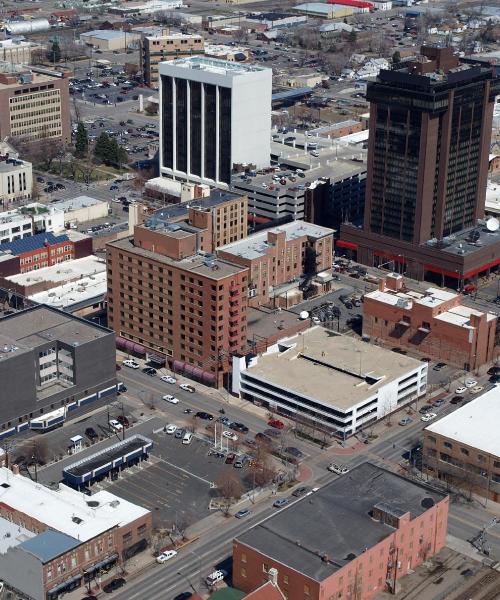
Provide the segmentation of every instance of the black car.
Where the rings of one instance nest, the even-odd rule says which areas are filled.
[[[487,372],[488,375],[499,375],[500,373],[500,367],[498,366],[494,366],[490,368],[489,368]]]
[[[124,578],[120,577],[121,578],[116,578],[112,580],[102,588],[105,593],[110,593],[120,588],[126,584],[126,580]]]
[[[98,439],[98,435],[94,429],[95,428],[89,427],[85,429],[85,435],[92,441],[96,439]]]
[[[454,405],[458,404],[464,400],[464,397],[459,395],[455,396],[450,400],[450,402],[453,406]]]
[[[44,183],[45,181],[45,179],[43,177],[39,176],[37,176],[36,181],[39,183]]]
[[[425,414],[429,412],[432,412],[433,408],[431,405],[424,405],[419,409],[419,413],[421,414]]]
[[[118,422],[122,424],[125,428],[128,428],[130,426],[130,422],[128,418],[126,416],[122,415],[118,415],[116,418]]]
[[[446,363],[440,362],[433,367],[433,370],[438,371],[442,369],[442,368],[446,366]]]
[[[305,486],[302,486],[298,488],[292,493],[292,496],[296,497],[300,497],[304,495],[308,492],[309,492],[310,488]]]
[[[234,422],[229,425],[230,428],[234,430],[245,434],[249,432],[249,428],[242,423],[236,422]]]
[[[192,597],[193,594],[191,592],[187,591],[188,592],[183,592],[174,597],[173,600],[187,600]]]
[[[295,447],[286,447],[284,450],[285,453],[290,455],[296,458],[300,458],[304,456],[304,453],[297,448]]]
[[[203,420],[207,420],[212,421],[214,418],[214,416],[209,413],[202,411],[198,411],[195,416]]]
[[[142,369],[142,372],[150,376],[156,376],[157,372],[156,369],[155,369],[151,367],[146,367]]]

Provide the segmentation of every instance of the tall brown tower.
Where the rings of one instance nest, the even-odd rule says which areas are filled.
[[[438,240],[474,225],[484,214],[484,202],[493,111],[494,97],[499,91],[499,82],[494,80],[492,70],[478,64],[461,64],[451,48],[424,47],[417,61],[402,63],[399,69],[381,71],[376,81],[368,85],[367,98],[371,104],[367,187],[363,232],[419,245],[433,238]]]

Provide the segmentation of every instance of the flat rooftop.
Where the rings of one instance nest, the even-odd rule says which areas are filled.
[[[85,195],[81,195],[70,199],[57,201],[50,205],[65,212],[68,212],[92,206],[103,204],[108,204],[108,202],[90,197]]]
[[[10,548],[17,546],[26,541],[36,536],[36,534],[23,527],[0,516],[0,554],[4,554],[8,552]]]
[[[208,197],[187,201],[187,202],[171,204],[164,208],[157,210],[152,216],[159,219],[165,219],[166,221],[179,219],[188,215],[189,208],[209,209],[230,201],[241,199],[242,195],[220,190],[213,190]],[[172,181],[166,178],[162,178],[168,181]]]
[[[200,254],[196,254],[190,257],[178,260],[156,253],[134,245],[132,237],[111,242],[107,245],[157,262],[214,280],[218,280],[244,271],[247,268],[239,266],[218,258],[213,261],[213,266],[208,264],[207,257]]]
[[[19,88],[35,86],[41,84],[49,82],[53,83],[61,79],[56,73],[60,72],[54,72],[54,75],[51,75],[43,73],[38,73],[31,70],[30,72],[28,68],[17,73],[9,73],[7,74],[15,76],[18,78],[23,75],[30,73],[31,78],[30,82],[21,83],[17,78],[15,82],[7,84],[8,83],[0,83],[0,89],[8,89]],[[10,65],[10,61],[8,64]]]
[[[178,67],[188,69],[194,69],[208,72],[216,74],[222,74],[228,76],[241,76],[253,72],[258,72],[269,71],[269,69],[252,63],[245,64],[219,59],[200,56],[194,56],[161,63],[159,69],[160,73],[167,73],[169,67]]]
[[[420,361],[380,347],[376,347],[348,336],[340,335],[322,327],[313,327],[309,330],[280,342],[280,346],[284,351],[259,356],[256,365],[249,368],[244,373],[303,396],[319,401],[325,405],[346,411],[374,395],[383,386],[396,380],[422,366]]]
[[[443,436],[462,444],[496,456],[500,458],[500,440],[498,423],[500,423],[500,385],[490,390],[428,426],[425,431]]]
[[[46,282],[57,285],[74,281],[79,281],[85,278],[91,277],[106,271],[106,261],[94,255],[90,255],[79,259],[75,259],[47,267],[25,273],[17,274],[4,278],[13,284],[24,286],[29,286]]]
[[[97,325],[55,309],[40,305],[11,315],[6,316],[0,319],[0,349],[6,346],[10,349],[6,352],[0,352],[0,360],[7,358],[14,352],[35,348],[52,340],[58,340],[69,345],[76,345],[84,343],[110,335],[110,331]]]
[[[57,489],[51,489],[33,481],[29,478],[19,475],[14,475],[8,468],[0,467],[0,502],[8,507],[28,515],[55,530],[84,542],[113,528],[122,526],[148,514],[148,510],[106,491],[100,491],[90,497],[70,488],[64,484],[60,484]]]
[[[481,250],[482,248],[493,246],[500,243],[500,229],[493,231],[489,231],[486,226],[487,221],[478,221],[477,227],[470,228],[457,233],[452,236],[446,237],[441,241],[433,240],[428,241],[424,246],[436,248],[447,254],[458,255],[469,255]]]
[[[412,520],[421,515],[430,507],[443,500],[446,496],[422,484],[410,481],[366,461],[345,475],[325,485],[318,491],[281,510],[236,538],[240,542],[289,567],[319,582],[329,577],[364,552],[366,548],[371,548],[394,532],[394,528],[370,517],[370,511],[377,505],[383,504],[394,514],[405,514],[409,511]]]
[[[303,221],[293,221],[279,226],[264,230],[258,233],[253,234],[243,239],[226,245],[219,248],[220,251],[232,254],[249,260],[265,256],[272,245],[268,241],[268,237],[269,233],[285,233],[287,242],[307,236],[311,238],[318,239],[328,236],[333,236],[335,230]]]

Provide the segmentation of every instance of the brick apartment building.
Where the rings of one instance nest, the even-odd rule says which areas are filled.
[[[221,247],[218,251],[218,256],[234,263],[247,267],[250,273],[249,286],[249,306],[265,305],[269,303],[273,289],[299,278],[304,275],[309,276],[331,269],[333,262],[333,230],[301,221],[294,221],[252,235],[248,237]]]
[[[152,516],[150,511],[103,490],[89,497],[62,484],[54,489],[43,486],[25,477],[2,466],[0,470],[0,532],[6,521],[16,524],[34,535],[11,548],[5,553],[0,552],[0,576],[8,589],[35,600],[55,600],[61,595],[77,587],[86,585],[95,588],[100,578],[104,582],[115,575],[115,569],[126,560],[147,547],[152,531]]]
[[[477,494],[496,502],[500,502],[500,441],[498,433],[498,424],[500,417],[500,390],[497,386],[428,426],[423,433],[423,468],[429,475],[458,488],[468,495]]]
[[[349,476],[338,478],[322,488],[258,524],[236,538],[233,543],[233,585],[244,592],[255,590],[267,580],[272,569],[277,569],[277,584],[288,600],[318,600],[344,598],[368,600],[385,590],[397,589],[399,580],[442,549],[446,542],[449,497],[423,484],[410,481],[367,462],[350,471]]]
[[[426,356],[453,364],[464,370],[474,370],[493,360],[498,353],[498,319],[495,315],[468,307],[461,303],[462,295],[431,287],[424,293],[403,289],[403,276],[393,274],[380,281],[378,290],[365,295],[363,307],[363,336],[374,341],[382,341],[392,347],[401,347]]]
[[[0,138],[11,137],[20,137],[30,141],[44,138],[59,139],[70,143],[71,137],[69,99],[69,80],[60,71],[53,74],[39,73],[33,69],[16,73],[0,73]]]
[[[116,332],[118,345],[142,353],[152,353],[165,358],[172,369],[213,385],[221,385],[224,374],[230,370],[230,353],[239,351],[246,346],[246,321],[248,274],[247,268],[216,257],[201,249],[211,244],[212,235],[189,224],[162,222],[155,218],[135,227],[134,237],[115,241],[107,244],[108,280],[108,324]]]
[[[144,82],[150,87],[158,88],[158,64],[163,61],[176,59],[188,55],[199,55],[204,54],[205,50],[204,45],[204,38],[200,35],[173,33],[168,35],[154,36],[145,36],[142,41],[142,59]]]

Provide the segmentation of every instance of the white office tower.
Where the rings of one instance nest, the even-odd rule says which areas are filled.
[[[254,164],[257,169],[269,165],[270,152],[272,69],[256,66],[197,56],[160,63],[160,173],[164,176],[228,188],[234,164]]]

